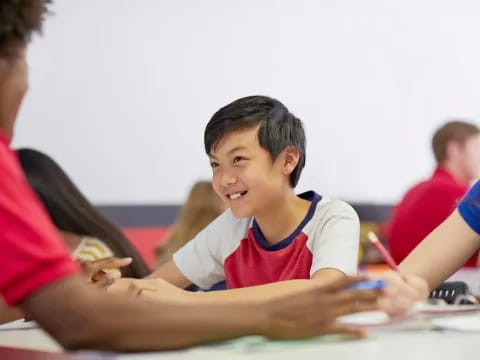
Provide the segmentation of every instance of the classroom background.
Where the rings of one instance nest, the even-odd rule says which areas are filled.
[[[329,2],[325,1],[236,0],[230,1],[118,0],[114,1],[71,0],[54,2],[52,17],[46,22],[44,37],[35,39],[29,50],[31,86],[19,118],[14,145],[38,148],[57,160],[88,198],[125,230],[151,261],[152,251],[172,223],[193,182],[211,177],[203,146],[203,130],[211,115],[222,105],[245,95],[264,94],[277,98],[304,121],[307,133],[307,163],[297,190],[315,189],[318,193],[348,201],[356,207],[362,220],[382,221],[391,207],[411,184],[429,175],[434,165],[430,142],[432,132],[448,119],[459,118],[477,122],[480,117],[478,96],[480,92],[479,3],[475,1],[415,0],[388,2],[378,0]]]

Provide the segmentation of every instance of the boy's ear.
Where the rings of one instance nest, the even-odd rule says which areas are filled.
[[[300,158],[300,156],[299,152],[296,147],[295,147],[291,145],[286,147],[283,151],[283,171],[285,175],[290,175],[295,169],[296,168]]]

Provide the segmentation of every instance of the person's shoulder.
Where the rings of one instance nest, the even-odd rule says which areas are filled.
[[[350,214],[356,216],[358,215],[351,205],[345,201],[338,199],[332,199],[324,196],[317,204],[317,210],[321,210],[326,212],[335,213]]]
[[[324,238],[322,234],[328,234],[326,238],[328,241],[333,240],[337,237],[337,233],[341,238],[350,239],[356,238],[358,242],[358,234],[355,233],[359,230],[360,224],[359,216],[353,207],[345,201],[338,199],[334,199],[324,196],[321,199],[316,205],[315,211],[310,221],[305,227],[304,232],[308,235],[310,244],[311,244]],[[344,237],[346,233],[354,235]]]
[[[457,183],[449,176],[437,176],[433,175],[432,177],[418,182],[410,187],[404,194],[401,203],[407,202],[411,203],[413,201],[423,201],[431,198],[435,198],[439,197],[444,198],[449,198],[452,196],[463,196],[467,189],[462,185]]]
[[[470,189],[464,197],[462,198],[457,207],[458,211],[466,223],[478,234],[480,234],[480,181],[477,180]]]
[[[409,187],[404,193],[402,200],[404,201],[407,199],[415,198],[424,193],[435,187],[434,181],[431,180],[433,179],[425,179],[420,181],[419,181]]]
[[[480,201],[480,180],[477,180],[471,187],[468,191],[464,197],[464,198],[462,201],[468,200],[466,201],[471,200]]]
[[[464,195],[468,189],[464,186],[445,179],[435,179],[426,184],[424,189],[424,193],[433,197],[460,197]]]
[[[328,222],[334,219],[338,219],[351,220],[355,222],[359,223],[359,218],[357,213],[351,205],[345,201],[338,199],[334,199],[324,196],[322,196],[321,200],[317,203],[316,207],[315,212],[312,217],[313,222],[319,224]]]

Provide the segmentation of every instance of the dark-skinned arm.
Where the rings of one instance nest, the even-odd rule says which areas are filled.
[[[265,301],[245,301],[239,304],[218,302],[203,303],[177,303],[156,298],[154,302],[131,297],[108,294],[86,284],[80,276],[72,276],[56,282],[44,288],[26,299],[21,305],[49,333],[62,345],[68,349],[90,348],[126,351],[154,350],[183,348],[198,344],[229,339],[245,335],[261,335],[281,339],[304,338],[327,333],[344,333],[360,335],[361,330],[337,324],[335,320],[338,316],[358,311],[377,309],[376,301],[380,294],[376,291],[341,290],[348,284],[359,279],[343,279],[329,286],[318,286],[312,281],[310,286],[298,292]]]

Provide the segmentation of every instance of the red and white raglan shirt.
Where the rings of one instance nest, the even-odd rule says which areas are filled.
[[[326,268],[336,269],[348,275],[356,275],[359,240],[359,219],[353,208],[343,201],[331,200],[310,191],[298,196],[311,202],[307,215],[291,235],[274,245],[269,245],[265,240],[260,228],[253,218],[235,218],[229,209],[219,216],[193,239],[173,255],[173,260],[183,275],[196,285],[204,289],[208,289],[219,281],[226,280],[227,288],[237,288],[295,279],[309,279],[316,271]]]
[[[9,147],[7,140],[0,130],[0,295],[8,305],[17,304],[36,291],[62,278],[79,273],[78,267],[72,259],[65,244],[60,238],[44,209],[26,181],[16,156]]]

